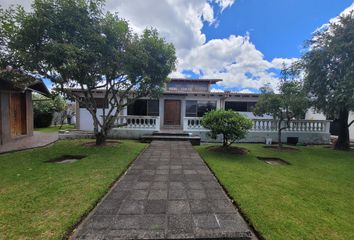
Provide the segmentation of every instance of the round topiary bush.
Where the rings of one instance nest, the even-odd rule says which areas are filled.
[[[245,137],[248,131],[248,130],[252,128],[253,124],[252,120],[251,120],[239,113],[231,110],[225,111],[227,110],[219,109],[218,110],[214,110],[206,113],[203,117],[201,123],[203,127],[209,129],[212,138],[216,139],[220,133],[223,137],[223,147],[227,147],[236,141]]]

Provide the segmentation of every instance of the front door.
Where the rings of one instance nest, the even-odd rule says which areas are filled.
[[[165,100],[164,105],[164,125],[180,125],[181,113],[181,101],[179,100]]]
[[[20,93],[12,93],[10,96],[10,120],[11,136],[15,137],[21,135],[26,134],[26,104],[25,95]]]

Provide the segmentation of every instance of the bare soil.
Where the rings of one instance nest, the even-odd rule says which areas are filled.
[[[114,145],[119,144],[122,142],[115,140],[108,140],[104,143],[106,144],[99,145],[97,146],[95,141],[89,142],[84,143],[83,146],[86,147],[105,147],[116,146]]]
[[[264,147],[264,148],[275,149],[273,150],[284,151],[299,151],[299,149],[294,147],[284,146],[280,149],[279,149],[278,145],[267,145],[265,146]]]
[[[88,156],[84,155],[62,155],[62,156],[49,160],[46,162],[57,163],[72,163],[80,160]]]
[[[285,160],[279,158],[271,157],[257,157],[258,159],[263,161],[267,163],[267,164],[274,165],[290,165],[290,163]]]
[[[208,147],[208,150],[214,152],[226,153],[238,155],[244,155],[248,153],[249,151],[247,149],[238,147],[227,147],[227,148],[220,146],[212,146]]]

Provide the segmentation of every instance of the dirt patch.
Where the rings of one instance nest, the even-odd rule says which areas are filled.
[[[257,157],[258,159],[263,161],[268,164],[273,165],[290,165],[290,163],[285,160],[279,158],[271,157]]]
[[[114,146],[121,143],[120,141],[114,140],[107,140],[105,143],[105,144],[97,146],[95,142],[94,141],[90,142],[85,142],[87,143],[81,144],[85,147],[107,147]]]
[[[280,150],[277,145],[267,145],[265,146],[264,147],[264,148],[273,149],[279,151],[299,151],[299,149],[297,148],[287,146],[283,146]]]
[[[248,153],[249,151],[247,149],[238,147],[231,147],[225,148],[221,146],[211,146],[207,148],[208,150],[209,151],[222,153],[226,153],[238,155],[244,155]]]
[[[63,164],[66,163],[72,163],[80,160],[86,157],[86,155],[62,155],[62,156],[52,159],[46,162],[55,163]]]

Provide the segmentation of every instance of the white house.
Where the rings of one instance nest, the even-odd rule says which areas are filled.
[[[243,141],[248,142],[264,142],[266,138],[272,138],[275,142],[277,138],[277,124],[270,116],[260,117],[253,114],[252,109],[258,100],[260,94],[245,93],[215,92],[211,90],[211,85],[223,80],[219,79],[171,79],[165,86],[162,96],[158,99],[141,98],[135,101],[135,103],[124,109],[117,120],[117,124],[126,124],[126,126],[113,129],[110,134],[113,137],[138,139],[145,135],[152,134],[155,132],[182,132],[191,136],[200,136],[202,141],[212,141],[208,135],[208,130],[203,128],[200,123],[201,118],[205,112],[215,109],[230,109],[240,112],[253,120],[254,124],[252,129]],[[297,137],[300,143],[311,144],[325,144],[329,143],[330,137],[330,121],[323,119],[317,119],[315,120],[295,120],[291,122],[290,128],[284,131],[283,137],[282,141],[286,142],[288,137]],[[92,119],[88,111],[83,107],[76,103],[76,124],[78,129],[92,131],[93,127]],[[97,114],[102,115],[102,109],[105,107],[103,101],[104,90],[99,90],[95,93],[97,97],[96,102],[101,107]]]
[[[326,120],[326,116],[322,113],[316,111],[315,109],[311,108],[306,113],[305,119],[312,120]],[[331,134],[336,135],[337,129],[337,121],[335,118],[331,123],[331,129],[330,127]],[[354,122],[349,128],[349,132],[350,138],[353,142],[354,140]],[[348,124],[354,121],[354,112],[349,112]]]

